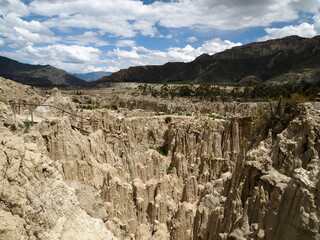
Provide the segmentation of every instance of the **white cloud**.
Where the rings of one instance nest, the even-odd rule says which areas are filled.
[[[190,45],[189,44],[182,48],[175,47],[167,49],[167,51],[151,50],[141,46],[132,47],[132,50],[123,50],[118,48],[114,50],[107,53],[108,58],[103,62],[113,68],[113,71],[132,66],[143,65],[156,65],[163,64],[169,62],[188,62],[193,60],[200,55],[204,53],[213,54],[217,52],[222,51],[226,49],[241,45],[241,43],[234,43],[230,41],[226,40],[225,41],[218,38],[216,38],[205,42],[201,47],[195,48]]]
[[[89,29],[94,28],[98,29],[106,33],[112,34],[116,36],[132,37],[138,34],[154,36],[156,32],[154,25],[155,21],[153,13],[149,11],[150,7],[143,5],[141,1],[123,0],[119,1],[109,0],[96,0],[88,1],[84,0],[64,1],[58,1],[54,2],[35,0],[30,5],[31,12],[53,18],[51,18],[45,22],[49,27],[65,28],[72,27]]]
[[[255,26],[267,26],[274,22],[280,22],[291,21],[298,18],[298,10],[304,10],[315,14],[320,6],[319,0],[288,0],[284,1],[272,0],[259,1],[247,0],[240,1],[236,0],[185,0],[165,2],[157,1],[149,5],[144,5],[141,1],[135,0],[96,0],[50,1],[36,0],[30,3],[30,8],[33,13],[49,17],[51,18],[45,22],[49,27],[64,28],[72,27],[89,29],[96,28],[106,33],[112,34],[116,36],[131,37],[135,36],[139,34],[151,36],[156,36],[157,31],[156,24],[164,27],[175,28],[181,27],[211,29],[232,30]]]
[[[83,73],[94,72],[102,71],[109,72],[114,72],[118,70],[110,67],[98,67],[91,65],[90,65],[88,66],[87,67],[83,69]]]
[[[33,0],[28,6],[18,0],[0,0],[0,46],[15,48],[10,52],[0,52],[4,55],[18,60],[22,59],[32,63],[49,64],[73,72],[84,72],[91,69],[100,68],[112,70],[129,67],[133,65],[162,64],[171,61],[190,61],[203,53],[212,54],[240,44],[216,38],[208,41],[198,48],[191,45],[198,40],[196,36],[190,36],[187,40],[190,44],[183,47],[170,48],[164,51],[152,50],[139,46],[131,38],[141,35],[160,38],[173,38],[179,34],[180,28],[207,30],[233,30],[246,28],[254,26],[266,26],[266,35],[258,40],[282,37],[293,34],[307,37],[311,37],[320,33],[320,16],[319,12],[320,0],[286,0],[282,1],[274,0],[185,0],[157,1],[145,6],[141,0]],[[299,19],[301,11],[314,14],[314,24],[305,23],[277,28],[271,28],[270,24],[277,22],[285,22]],[[99,48],[113,43],[117,48],[104,55]],[[103,40],[107,37],[121,37],[112,42]],[[57,30],[63,30],[65,34],[59,35]],[[182,39],[172,39],[177,42]]]
[[[266,28],[265,30],[267,33],[267,35],[258,39],[258,41],[264,41],[270,39],[282,38],[288,36],[292,35],[296,35],[309,38],[314,36],[318,33],[317,32],[314,25],[312,24],[307,23],[303,23],[299,25],[292,25],[286,26],[282,28]]]
[[[91,47],[86,47],[74,45],[68,46],[66,45],[56,44],[43,47],[35,47],[31,45],[22,48],[18,51],[14,52],[1,52],[0,50],[0,55],[6,56],[17,60],[22,59],[33,64],[40,64],[44,65],[48,64],[53,66],[59,68],[63,69],[69,72],[78,72],[85,73],[88,66],[97,64],[101,62],[100,57],[102,53],[99,49]]]
[[[23,20],[14,13],[10,13],[0,19],[0,35],[1,35],[7,38],[7,42],[13,43],[17,46],[23,46],[28,45],[34,43],[51,43],[57,41],[58,38],[54,36],[53,32],[47,27],[40,22],[33,20],[28,22]]]
[[[289,21],[297,18],[297,12],[294,8],[289,6],[289,0],[285,1],[270,0],[268,1],[245,1],[231,0],[227,1],[223,0],[184,0],[184,1],[164,3],[165,2],[158,2],[154,4],[159,12],[161,12],[160,25],[167,27],[188,27],[209,28],[213,28],[225,30],[232,30],[254,26],[266,26],[273,22],[282,21]]]
[[[102,40],[98,33],[91,31],[87,31],[80,35],[71,35],[67,36],[64,40],[67,42],[70,42],[74,44],[85,46],[91,45],[91,44],[98,47],[105,46],[111,44],[106,41]]]
[[[198,41],[198,39],[194,36],[190,36],[192,37],[188,37],[187,41],[192,43]]]
[[[28,8],[25,4],[18,0],[1,0],[0,3],[0,15],[4,16],[10,13],[14,12],[16,15],[21,16],[25,16],[29,14],[29,12]]]
[[[319,13],[313,17],[314,21],[314,27],[318,35],[319,33],[320,35],[320,13]]]
[[[136,42],[135,44],[135,41],[131,40],[121,40],[117,41],[115,45],[118,47],[130,47],[135,46]]]

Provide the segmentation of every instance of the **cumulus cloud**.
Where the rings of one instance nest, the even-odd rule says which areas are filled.
[[[240,44],[222,40],[217,38],[205,42],[197,48],[191,45],[198,40],[197,35],[187,38],[188,45],[181,47],[169,48],[165,50],[151,50],[141,46],[136,46],[136,42],[132,40],[141,35],[150,37],[165,38],[171,39],[178,35],[180,30],[187,29],[195,29],[203,31],[212,30],[234,30],[258,26],[266,27],[266,35],[258,40],[282,37],[292,34],[309,37],[320,33],[320,16],[319,12],[320,0],[266,0],[262,1],[250,0],[187,0],[153,1],[149,4],[144,4],[142,0],[34,0],[27,4],[20,0],[0,0],[0,47],[11,47],[12,51],[7,50],[0,53],[18,60],[22,59],[27,60],[31,63],[50,64],[74,72],[82,72],[97,69],[104,69],[113,70],[128,67],[133,65],[160,64],[170,61],[190,61],[203,53],[212,54]],[[271,23],[297,20],[302,12],[311,13],[314,17],[314,24],[304,23],[277,28],[270,27]],[[99,49],[112,44],[117,47],[105,54]]]
[[[192,43],[198,41],[198,39],[194,36],[190,36],[192,37],[188,37],[187,40],[187,41]]]
[[[167,62],[188,62],[193,60],[200,55],[204,53],[213,54],[217,52],[222,51],[226,49],[241,45],[241,43],[234,43],[227,40],[223,40],[216,38],[206,42],[198,48],[195,48],[190,45],[189,44],[182,48],[175,47],[173,48],[169,48],[165,51],[153,50],[148,49],[142,46],[135,46],[130,50],[125,50],[117,48],[107,53],[108,59],[105,60],[105,64],[107,64],[113,68],[113,70],[118,70],[122,68],[126,68],[130,66],[145,65],[156,65],[163,64]]]
[[[271,39],[281,38],[292,35],[297,35],[301,37],[305,37],[309,38],[314,36],[317,35],[317,31],[314,24],[304,23],[303,23],[299,25],[292,25],[286,26],[282,28],[266,28],[265,30],[267,33],[267,35],[257,39],[259,40],[257,41],[263,41]],[[319,30],[318,28],[318,32],[319,34]]]
[[[313,17],[314,21],[314,27],[318,35],[319,33],[320,35],[320,13],[318,14]]]
[[[57,2],[35,0],[30,4],[30,8],[33,13],[49,17],[52,17],[45,22],[49,27],[66,28],[73,27],[90,29],[95,28],[106,33],[110,33],[116,36],[133,37],[139,33],[146,35],[154,36],[156,30],[154,27],[155,21],[155,17],[149,7],[145,5],[140,1],[124,0],[119,1],[109,0],[98,0],[88,1],[84,0],[64,1],[55,1]]]
[[[117,41],[115,45],[118,47],[130,47],[135,46],[136,42],[135,44],[135,41],[131,40],[121,40]]]
[[[10,13],[0,19],[0,35],[6,37],[8,42],[15,44],[15,47],[20,46],[24,46],[25,44],[40,43],[50,43],[55,42],[58,38],[54,36],[54,33],[47,27],[40,22],[35,20],[27,21],[22,20],[19,16],[14,13]]]
[[[93,45],[99,47],[109,45],[110,43],[106,41],[102,40],[101,36],[97,33],[92,31],[87,31],[82,34],[78,35],[71,35],[67,36],[64,40],[71,43],[84,46]]]
[[[35,47],[31,45],[25,47],[20,49],[19,52],[8,52],[0,51],[0,55],[3,55],[18,60],[23,59],[33,64],[42,64],[44,65],[49,64],[55,67],[63,69],[69,72],[80,72],[84,73],[88,69],[90,65],[98,64],[100,61],[101,51],[97,48],[72,45],[70,46],[58,44],[56,44],[43,47]]]
[[[142,1],[124,0],[96,0],[88,1],[84,0],[64,1],[50,1],[36,0],[31,2],[30,8],[33,13],[49,17],[45,24],[51,27],[57,27],[96,28],[117,36],[132,37],[138,34],[151,36],[155,36],[157,32],[156,23],[163,27],[178,28],[182,27],[229,30],[232,30],[255,26],[267,26],[273,22],[290,21],[296,19],[300,10],[316,13],[319,6],[319,0],[289,0],[285,1],[271,0],[261,1],[245,0],[241,1],[235,0],[185,0],[165,2],[160,1],[156,1],[151,4],[145,5]]]
[[[109,72],[113,72],[117,71],[117,69],[110,67],[98,67],[91,65],[89,65],[82,69],[82,73],[95,72],[102,71]]]
[[[289,1],[278,1],[274,0],[262,1],[257,1],[217,0],[183,0],[185,1],[171,2],[167,3],[163,2],[158,2],[154,3],[155,10],[161,12],[159,20],[161,25],[167,27],[183,27],[206,28],[214,28],[224,30],[233,30],[247,27],[258,26],[266,26],[273,22],[282,21],[289,21],[298,17],[297,12],[294,8],[289,6]]]
[[[0,16],[4,16],[10,13],[14,12],[16,15],[21,16],[25,16],[29,14],[30,13],[28,8],[25,4],[18,0],[1,0],[0,3]]]

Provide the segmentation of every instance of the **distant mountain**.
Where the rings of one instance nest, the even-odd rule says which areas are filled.
[[[63,70],[53,67],[49,65],[34,65],[21,63],[17,61],[4,57],[0,56],[0,76],[13,80],[17,82],[30,85],[45,86],[63,85],[72,86],[78,86],[82,85],[86,82],[70,74]]]
[[[308,80],[319,80],[320,72],[320,36],[309,38],[303,38],[296,36],[291,36],[286,38],[253,43],[237,47],[212,55],[203,54],[190,63],[167,63],[163,65],[155,66],[143,66],[131,67],[117,72],[89,84],[92,86],[103,86],[108,82],[128,82],[157,83],[178,82],[185,81],[197,83],[205,82],[212,83],[239,83],[250,81],[271,81],[278,82]]]
[[[74,73],[73,75],[79,78],[88,82],[94,81],[105,76],[108,76],[112,74],[112,72],[109,72],[100,71],[96,72],[91,72],[84,74],[78,74]]]

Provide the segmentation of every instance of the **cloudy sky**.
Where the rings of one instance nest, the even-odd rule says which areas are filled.
[[[22,62],[34,64],[49,64],[73,73],[84,73],[94,71],[114,71],[136,65],[163,64],[170,61],[180,61],[187,62],[204,53],[212,54],[236,46],[252,42],[284,37],[290,35],[298,35],[304,37],[311,37],[320,34],[320,0],[142,0],[0,0],[0,55],[8,57]]]

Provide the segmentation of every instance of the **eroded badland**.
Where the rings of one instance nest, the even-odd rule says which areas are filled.
[[[320,174],[319,170],[320,134],[320,114],[318,103],[306,103],[283,107],[276,103],[198,102],[182,98],[165,99],[127,94],[121,89],[77,91],[41,90],[0,78],[0,239],[65,239],[129,239],[221,240],[232,239],[305,240],[320,239]],[[91,106],[102,106],[95,109]]]

